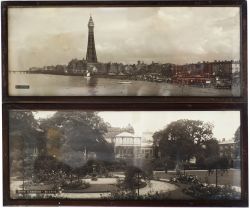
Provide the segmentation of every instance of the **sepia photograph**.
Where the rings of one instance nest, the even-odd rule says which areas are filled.
[[[241,142],[242,142],[241,133],[240,111],[131,111],[58,110],[54,111],[42,110],[9,110],[9,119],[9,187],[11,199],[63,199],[126,200],[204,200],[208,201],[221,200],[240,200],[242,195]]]
[[[179,96],[222,97],[241,97],[241,71],[242,66],[240,53],[241,47],[241,11],[239,6],[201,7],[132,7],[109,7],[105,6],[93,7],[48,6],[44,7],[38,6],[11,6],[7,8],[8,61],[8,96]]]

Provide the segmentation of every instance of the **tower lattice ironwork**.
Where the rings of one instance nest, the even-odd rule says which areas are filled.
[[[94,33],[94,23],[91,15],[88,23],[89,34],[88,32],[88,45],[87,50],[86,59],[88,63],[97,63],[97,57],[95,48]]]

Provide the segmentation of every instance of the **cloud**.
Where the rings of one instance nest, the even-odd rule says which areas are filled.
[[[98,60],[104,62],[134,62],[138,60],[142,60],[148,62],[154,61],[176,63],[188,63],[200,61],[206,61],[232,59],[239,59],[240,41],[240,12],[238,7],[189,7],[157,7],[151,8],[147,7],[139,8],[72,8],[11,8],[9,12],[9,63],[10,69],[26,69],[33,66],[37,66],[61,64],[65,64],[73,58],[85,58],[87,45],[87,38],[88,30],[87,25],[90,13],[92,14],[95,24],[95,37]]]
[[[119,112],[111,111],[107,111],[105,112],[99,112],[99,116],[101,116],[104,120],[104,121],[108,122],[113,126],[120,127],[124,127],[130,124],[134,127],[136,134],[139,135],[143,132],[151,131],[152,132],[158,131],[163,129],[169,124],[174,121],[181,119],[200,120],[211,123],[214,125],[213,133],[216,139],[220,139],[224,138],[228,139],[232,139],[236,130],[240,125],[240,111],[132,111],[134,112],[124,111]],[[224,126],[228,126],[227,131],[226,132]],[[124,119],[118,119],[122,117]]]

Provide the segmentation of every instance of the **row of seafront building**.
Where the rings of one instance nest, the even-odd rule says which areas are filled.
[[[64,75],[86,75],[88,71],[93,75],[105,76],[112,77],[118,76],[119,78],[134,79],[152,81],[157,81],[161,82],[165,81],[169,82],[189,84],[202,83],[210,83],[214,79],[232,80],[234,75],[239,74],[240,70],[240,62],[232,60],[228,61],[223,61],[201,62],[181,65],[168,63],[162,64],[153,62],[149,64],[139,61],[135,64],[111,63],[89,63],[85,60],[72,59],[67,65],[46,66],[42,67],[33,67],[29,69],[29,73],[61,74]]]
[[[39,72],[70,74],[84,74],[90,67],[94,70],[96,74],[107,75],[107,74],[114,75],[132,75],[139,74],[156,73],[161,74],[167,76],[173,76],[177,74],[190,75],[208,75],[219,74],[230,75],[233,73],[240,71],[240,62],[231,60],[229,61],[218,61],[216,60],[212,62],[202,62],[180,65],[176,64],[166,63],[162,64],[153,62],[149,64],[139,61],[135,64],[111,63],[92,63],[90,64],[85,60],[72,59],[67,65],[61,65],[38,67],[31,67],[28,71],[32,73]]]

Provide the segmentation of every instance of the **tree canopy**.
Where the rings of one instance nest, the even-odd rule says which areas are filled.
[[[235,132],[234,136],[234,140],[236,144],[235,148],[235,152],[236,156],[240,156],[240,125]]]
[[[215,148],[219,144],[213,137],[213,125],[210,123],[206,123],[199,120],[194,120],[182,119],[171,123],[164,129],[157,132],[153,135],[155,145],[159,147],[158,148],[162,157],[170,159],[177,161],[189,161],[192,157],[196,157],[198,160],[202,156],[204,157],[211,153],[217,152],[219,148]]]
[[[9,112],[9,132],[10,132],[9,136],[10,152],[11,174],[15,174],[19,175],[25,168],[26,170],[32,165],[29,161],[35,148],[41,152],[45,150],[45,140],[43,132],[39,127],[38,123],[35,119],[31,111],[19,110],[14,110]],[[25,160],[25,165],[24,163]]]
[[[15,136],[20,135],[20,137],[25,138],[25,141],[28,143],[32,143],[36,141],[36,139],[35,137],[39,129],[37,121],[35,120],[33,115],[31,111],[11,111],[9,115],[9,131],[11,135],[11,136]]]
[[[98,116],[97,112],[69,111],[58,111],[50,118],[45,120],[42,124],[41,127],[47,131],[47,146],[49,146],[52,151],[52,154],[54,154],[68,164],[72,166],[79,166],[83,165],[84,152],[95,152],[99,158],[105,159],[112,155],[112,148],[106,141],[103,136],[107,131],[107,124]]]
[[[23,111],[19,110],[17,111],[11,111],[9,115],[9,120],[10,144],[10,148],[13,148],[13,151],[19,151],[17,150],[24,152],[29,149],[36,148],[38,148],[41,152],[45,147],[45,141],[43,132],[39,127],[39,125],[37,121],[34,117],[32,112],[30,111]]]

